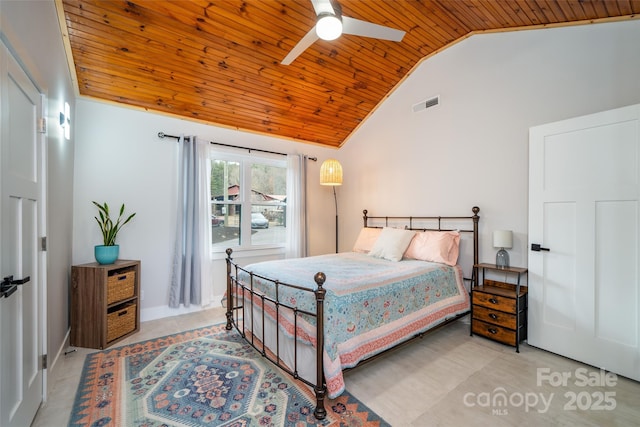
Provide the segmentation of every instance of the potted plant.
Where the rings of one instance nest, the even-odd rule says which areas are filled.
[[[99,264],[112,264],[118,259],[119,251],[119,245],[115,244],[117,235],[121,228],[131,220],[137,213],[130,214],[127,218],[123,220],[125,206],[123,203],[120,209],[118,219],[114,222],[110,217],[110,211],[107,203],[101,204],[94,201],[92,203],[98,208],[99,216],[94,217],[100,228],[103,238],[103,245],[95,245],[94,252],[96,260]]]

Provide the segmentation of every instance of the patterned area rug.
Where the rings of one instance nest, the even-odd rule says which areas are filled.
[[[137,426],[141,427],[164,426],[304,426],[308,425],[331,426],[385,426],[389,425],[346,391],[338,398],[324,401],[328,415],[324,421],[317,421],[313,415],[315,399],[310,389],[273,365],[242,339],[236,330],[228,331],[221,324],[94,353],[87,355],[70,420],[69,426]]]

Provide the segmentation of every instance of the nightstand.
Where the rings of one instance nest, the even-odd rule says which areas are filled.
[[[521,285],[521,280],[523,276],[528,274],[528,269],[516,267],[499,267],[494,264],[482,264],[474,265],[476,281],[471,291],[471,317],[470,336],[476,334],[504,344],[514,346],[519,353],[519,343],[527,337],[527,286]],[[493,276],[504,274],[505,281],[486,279],[486,271],[491,271]]]

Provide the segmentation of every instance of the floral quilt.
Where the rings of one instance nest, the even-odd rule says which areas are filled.
[[[469,310],[469,296],[463,284],[462,271],[459,266],[451,267],[443,264],[412,260],[394,262],[372,257],[361,253],[348,252],[337,254],[263,262],[250,265],[244,269],[253,273],[253,290],[275,300],[276,294],[273,280],[312,290],[318,288],[313,277],[318,271],[326,274],[324,307],[325,317],[324,369],[329,397],[333,398],[341,394],[344,389],[342,370],[354,366],[360,361],[391,347],[456,315]],[[274,319],[278,315],[280,327],[288,336],[294,336],[294,328],[297,328],[296,338],[315,346],[315,317],[301,315],[295,323],[290,311],[280,309],[276,312],[274,306],[266,302],[265,313]],[[277,300],[282,303],[313,314],[316,310],[316,301],[313,293],[300,289],[278,286]],[[251,281],[248,273],[240,271],[238,279],[247,284]],[[261,298],[254,298],[254,303],[262,305]]]

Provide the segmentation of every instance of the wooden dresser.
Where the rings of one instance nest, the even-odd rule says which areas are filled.
[[[519,343],[527,338],[527,286],[521,285],[521,278],[528,273],[526,268],[512,267],[501,268],[493,264],[478,264],[474,266],[478,280],[479,286],[473,286],[471,293],[471,320],[470,335],[476,334],[515,347],[519,353]],[[487,271],[491,271],[494,277],[504,275],[504,281],[487,279],[485,275]],[[510,277],[515,283],[508,282]]]
[[[130,260],[118,260],[113,264],[104,265],[93,263],[73,266],[71,277],[71,327],[70,344],[73,346],[103,349],[132,334],[139,330],[140,261]]]

